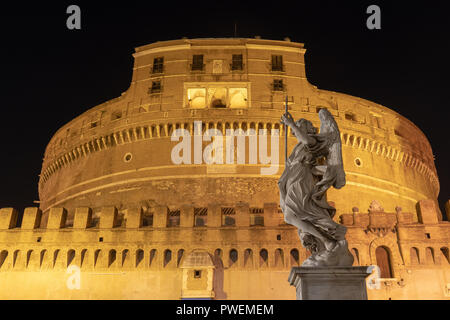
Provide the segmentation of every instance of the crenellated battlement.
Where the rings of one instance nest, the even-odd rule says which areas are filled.
[[[233,207],[222,207],[214,203],[206,208],[197,208],[191,205],[184,205],[179,208],[158,205],[150,209],[138,207],[121,212],[111,206],[101,208],[98,215],[93,213],[93,209],[86,207],[76,208],[70,222],[65,208],[51,208],[45,220],[39,208],[26,208],[23,213],[22,222],[18,225],[18,211],[13,208],[0,208],[0,272],[28,270],[61,270],[75,264],[85,270],[122,270],[147,269],[153,270],[179,268],[186,253],[200,247],[213,255],[220,254],[227,268],[262,269],[266,268],[284,270],[299,264],[310,254],[300,246],[296,228],[284,223],[282,215],[276,203],[266,203],[263,208],[251,208],[248,203],[240,203]],[[358,265],[376,263],[373,248],[374,243],[390,249],[395,266],[415,264],[410,252],[417,252],[417,260],[429,265],[427,254],[432,250],[434,264],[441,265],[448,263],[448,250],[450,222],[439,220],[434,202],[430,200],[423,200],[418,203],[418,222],[414,218],[414,214],[397,208],[395,213],[386,212],[376,200],[372,202],[367,213],[360,213],[358,208],[354,208],[352,214],[342,214],[339,222],[348,227],[348,241]],[[202,223],[196,221],[201,216]],[[152,217],[149,223],[149,211]]]

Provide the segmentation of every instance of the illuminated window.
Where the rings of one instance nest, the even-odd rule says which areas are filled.
[[[193,55],[193,58],[191,66],[191,70],[194,71],[203,71],[204,67],[203,60],[203,55]]]
[[[247,106],[247,88],[229,88],[229,102],[230,108],[246,108]]]
[[[234,54],[233,53],[232,58],[231,70],[243,70],[243,55],[241,54]]]
[[[163,57],[156,57],[158,58],[154,58],[153,63],[152,73],[154,74],[157,73],[163,73],[163,69],[164,59]]]
[[[188,103],[191,108],[205,108],[206,106],[206,89],[204,88],[188,88],[187,91],[188,99]]]
[[[283,64],[283,57],[280,55],[272,55],[272,59],[271,70],[274,71],[284,71]]]
[[[236,87],[231,84],[230,87],[224,86],[218,86],[214,83],[210,85],[205,83],[205,87],[186,88],[186,105],[190,108],[200,109],[201,108],[248,108],[248,89],[245,87]]]
[[[225,108],[227,107],[226,102],[227,104],[227,89],[225,88],[208,88],[208,92],[209,104],[211,108]]]

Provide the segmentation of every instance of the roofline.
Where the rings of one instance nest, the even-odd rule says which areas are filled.
[[[261,49],[278,49],[284,51],[288,51],[301,53],[305,53],[304,43],[292,42],[289,39],[285,40],[274,40],[245,38],[197,38],[195,39],[184,39],[161,41],[156,42],[135,48],[135,52],[133,55],[135,58],[143,55],[165,51],[178,50],[196,48],[208,48],[215,47],[217,48],[230,46],[235,48],[241,46],[242,48]]]

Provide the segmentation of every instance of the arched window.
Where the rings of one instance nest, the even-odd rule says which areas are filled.
[[[45,250],[41,250],[40,255],[40,259],[39,266],[42,267],[44,259],[46,256],[47,250],[43,249]]]
[[[381,278],[393,278],[393,274],[392,270],[390,254],[388,249],[385,247],[381,246],[377,248],[375,252],[377,265],[379,266],[381,274],[380,275]]]
[[[299,251],[296,249],[292,249],[290,252],[290,262],[291,266],[299,266]]]
[[[170,262],[172,258],[172,254],[171,250],[167,250],[169,249],[165,250],[164,255],[164,267],[166,267]]]
[[[260,266],[263,267],[267,267],[268,265],[268,251],[266,249],[262,249],[261,251],[260,249]]]
[[[359,258],[359,254],[358,249],[354,248],[353,249],[352,247],[351,252],[354,257],[354,265],[359,266],[360,264]]]
[[[284,253],[282,249],[278,248],[275,252],[275,266],[278,267],[284,267]]]
[[[230,267],[235,265],[238,259],[238,253],[236,249],[232,249],[231,251],[230,249],[229,258],[230,262],[229,265]]]
[[[244,255],[244,266],[247,267],[253,267],[253,253],[251,249],[246,249]]]
[[[4,250],[2,250],[0,254],[0,268],[2,267],[8,255],[8,251]]]
[[[415,247],[411,247],[410,252],[410,261],[411,265],[416,265],[420,264],[419,250]]]
[[[156,265],[157,254],[157,250],[156,249],[152,249],[150,252],[149,265],[151,267],[155,267]]]
[[[55,267],[57,259],[58,259],[58,256],[60,251],[61,250],[57,249],[54,251],[53,258],[53,267]]]
[[[33,250],[28,250],[26,260],[26,267],[28,268],[31,258],[33,254]]]
[[[109,251],[108,262],[108,267],[109,267],[115,262],[116,258],[116,250],[112,249]]]
[[[426,260],[428,264],[435,264],[434,249],[430,247],[427,247],[426,250]]]
[[[122,252],[122,257],[121,266],[124,266],[125,262],[127,259],[128,257],[129,259],[129,251],[128,249],[124,249]]]
[[[80,267],[84,266],[84,264],[86,257],[87,253],[87,249],[83,249],[81,252],[80,263]]]
[[[101,250],[102,249],[97,249],[94,253],[94,267],[97,266],[97,263],[100,256]]]
[[[67,256],[67,268],[71,264],[75,257],[75,250],[72,249],[68,251]]]
[[[138,267],[144,258],[144,251],[142,249],[138,249],[137,251],[136,249],[136,259],[135,266]]]
[[[179,249],[181,250],[178,250],[177,259],[177,267],[179,267],[184,254],[184,250],[183,249]]]
[[[442,254],[443,258],[442,260],[441,258],[443,264],[448,263],[450,263],[449,249],[445,247],[442,247],[440,250]]]

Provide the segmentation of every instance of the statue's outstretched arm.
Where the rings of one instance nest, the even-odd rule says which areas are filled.
[[[283,114],[281,118],[281,123],[285,124],[291,127],[292,130],[297,138],[298,141],[304,144],[311,145],[315,145],[316,141],[313,137],[309,136],[306,131],[302,130],[298,127],[297,127],[291,114],[288,112],[287,114]]]

